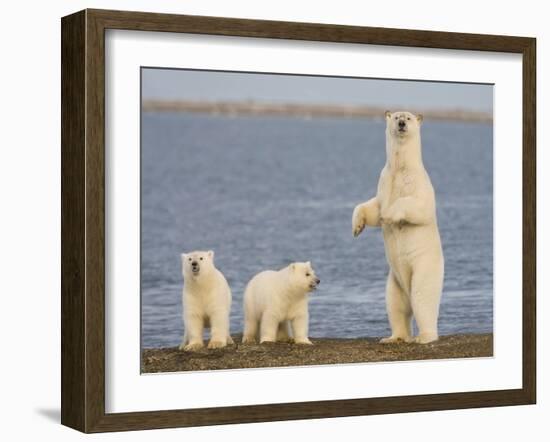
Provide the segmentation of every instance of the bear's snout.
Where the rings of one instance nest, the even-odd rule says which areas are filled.
[[[198,272],[199,270],[199,265],[197,261],[193,261],[191,264],[191,268],[193,272]]]
[[[319,284],[320,283],[320,279],[319,278],[315,278],[310,282],[309,287],[311,290],[315,290]]]
[[[404,120],[400,120],[398,123],[399,130],[404,130],[406,126],[406,122]]]

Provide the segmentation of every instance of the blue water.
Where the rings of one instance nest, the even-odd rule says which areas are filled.
[[[144,113],[142,119],[141,206],[141,257],[142,347],[174,346],[180,343],[182,330],[180,253],[188,251],[214,249],[216,266],[225,274],[233,293],[231,333],[243,332],[242,294],[247,281],[260,270],[282,268],[290,262],[310,260],[322,282],[310,300],[310,335],[314,337],[356,337],[389,335],[384,299],[384,287],[388,269],[380,229],[368,229],[358,239],[351,236],[351,217],[354,206],[375,194],[379,173],[385,162],[385,123],[381,120],[364,119],[271,117],[236,117],[179,113]],[[423,159],[436,191],[439,225],[446,263],[445,281],[440,317],[440,334],[487,332],[493,329],[493,155],[492,126],[487,124],[425,121],[423,128]]]

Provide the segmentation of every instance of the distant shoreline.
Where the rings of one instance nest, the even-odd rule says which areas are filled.
[[[263,103],[250,101],[236,102],[229,101],[225,102],[190,101],[181,100],[175,101],[151,100],[144,100],[143,105],[143,111],[150,112],[180,112],[203,113],[234,116],[247,115],[292,116],[307,118],[324,117],[351,118],[383,118],[385,110],[377,107],[345,105],[274,103]],[[492,123],[493,119],[491,113],[460,110],[424,110],[418,111],[412,110],[423,114],[426,119],[433,120],[457,121],[468,122]]]
[[[380,344],[376,338],[339,339],[323,338],[312,338],[313,346],[284,343],[246,345],[240,344],[240,336],[234,336],[235,344],[222,349],[210,350],[205,348],[195,352],[180,351],[177,347],[146,349],[142,350],[142,373],[154,373],[184,371],[295,366],[374,362],[488,357],[493,356],[493,334],[466,334],[442,336],[439,341],[428,344]]]

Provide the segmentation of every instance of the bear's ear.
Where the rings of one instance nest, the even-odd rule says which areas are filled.
[[[214,251],[210,250],[207,253],[208,257],[212,259],[214,258]]]
[[[290,268],[293,272],[296,268],[296,263],[292,263],[291,265],[290,263]]]
[[[308,261],[306,263],[306,267],[307,265],[310,269],[311,267],[311,263],[312,262]]]
[[[386,119],[390,119],[391,117],[391,111],[387,110],[385,112],[385,117]]]
[[[417,116],[416,114],[416,118],[419,124],[421,124],[423,120],[423,116],[422,114],[418,114]]]
[[[186,253],[182,253],[181,255],[181,259],[183,263],[187,257],[187,254]]]

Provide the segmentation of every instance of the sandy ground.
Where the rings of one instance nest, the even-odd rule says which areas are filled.
[[[144,349],[142,353],[142,373],[228,369],[243,368],[276,367],[314,365],[388,361],[489,357],[493,355],[493,334],[466,334],[443,336],[437,342],[425,345],[401,343],[391,344],[378,344],[378,338],[341,339],[319,338],[312,338],[313,345],[298,345],[290,343],[280,343],[256,345],[240,345],[240,336],[233,336],[236,344],[222,349],[210,350],[205,348],[195,352],[180,351],[177,347],[152,349]]]

